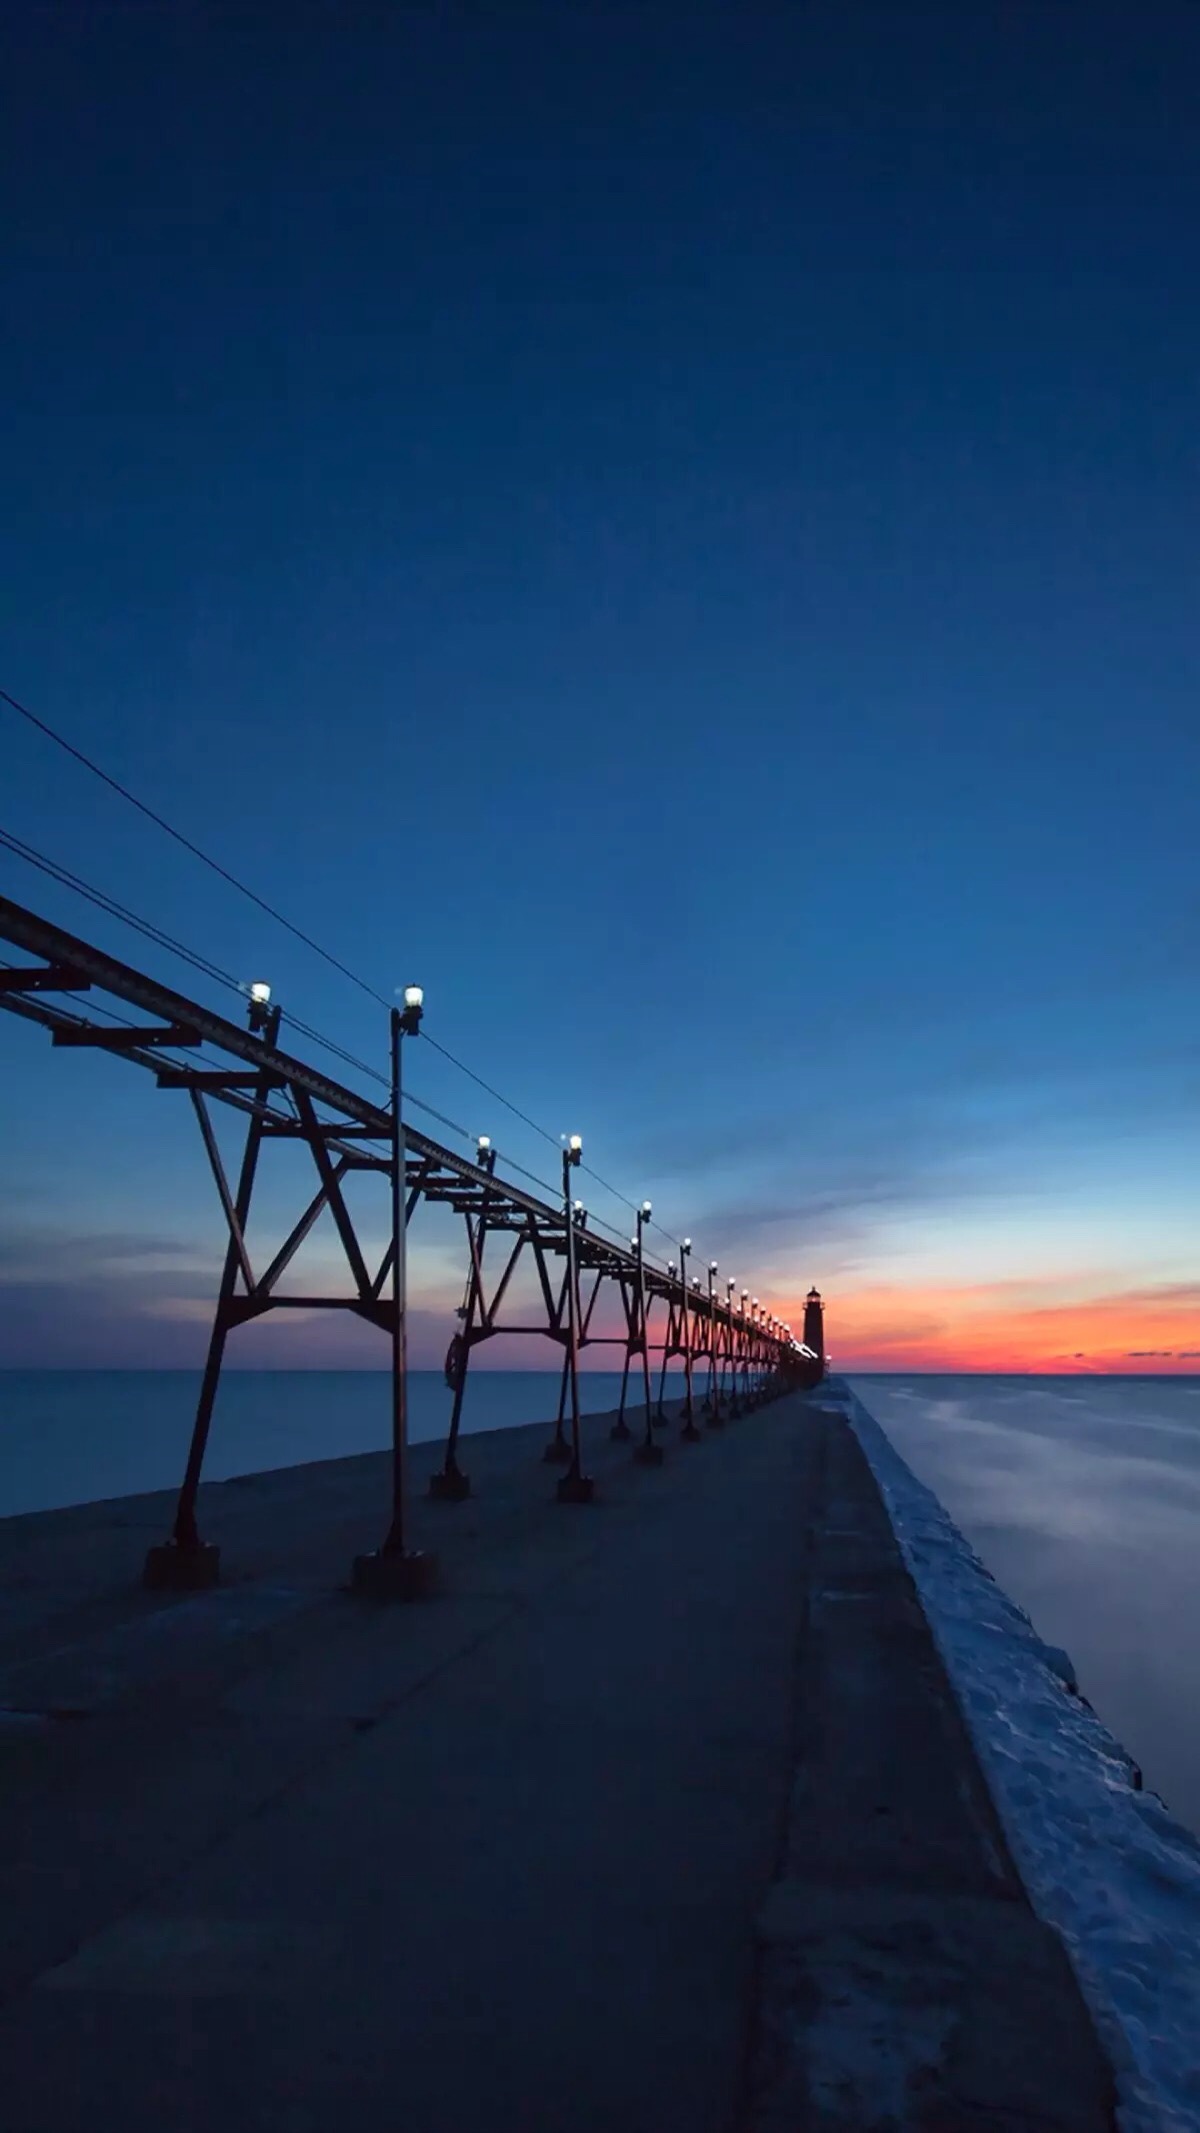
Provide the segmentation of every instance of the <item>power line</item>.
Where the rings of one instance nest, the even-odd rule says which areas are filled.
[[[377,1003],[390,1011],[395,1004],[194,842],[122,782],[1,686],[0,700],[79,763],[216,874]],[[81,884],[77,878],[5,836],[10,848],[109,911],[217,980],[242,992],[239,982],[115,903]],[[427,1036],[425,1040],[449,1062],[548,1144],[558,1149],[562,1142],[437,1041]],[[297,1029],[376,1080],[386,1082],[385,1077],[294,1017],[288,1017]],[[637,1205],[585,1165],[586,1172],[602,1188],[635,1212]],[[414,1096],[409,1100],[470,1141],[471,1134]],[[678,1243],[660,1224],[654,1224],[661,1234]]]
[[[386,1008],[393,1004],[231,872],[223,866],[88,756],[1,687],[0,698],[21,716],[54,742],[211,870],[245,896],[354,984]]]
[[[246,988],[241,982],[206,957],[181,942],[116,899],[1,827],[0,846],[136,931],[140,935],[181,958],[189,966],[244,998]],[[389,1077],[289,1011],[286,1018],[289,1026],[380,1085],[389,1087]],[[472,1138],[467,1129],[412,1092],[406,1092],[407,1101],[468,1141]]]
[[[506,1108],[523,1123],[556,1149],[561,1146],[561,1141],[532,1119],[453,1054],[437,1040],[422,1031],[422,1038],[459,1070],[474,1082],[490,1096]]]

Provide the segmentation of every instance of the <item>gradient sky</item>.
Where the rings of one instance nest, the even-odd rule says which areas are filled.
[[[491,8],[27,6],[6,24],[3,682],[385,991],[419,976],[431,1030],[555,1134],[580,1130],[597,1168],[781,1309],[821,1283],[836,1361],[859,1368],[1195,1369],[1200,1348],[1196,614],[1200,11],[1192,4],[589,6]],[[186,1106],[119,1062],[66,1055],[1,1015],[0,1363],[192,1363],[202,1351],[221,1223]],[[383,1064],[381,1011],[0,707],[1,822]],[[238,1335],[231,1361],[384,1361],[368,1328],[280,1315]],[[555,1154],[425,1047],[411,1051],[413,1087],[550,1177]],[[413,1233],[417,1362],[441,1357],[462,1251],[434,1221]],[[0,888],[137,961],[135,938],[2,854]],[[308,1196],[302,1175],[272,1180],[266,1214]]]

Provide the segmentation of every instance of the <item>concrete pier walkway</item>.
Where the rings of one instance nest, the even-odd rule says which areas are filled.
[[[222,1545],[226,1586],[185,1600],[143,1594],[135,1584],[144,1547],[167,1527],[161,1495],[0,1522],[0,2117],[5,2133],[73,2133],[82,2124],[153,2133],[334,2133],[361,2125],[414,2133],[783,2133],[783,2127],[1102,2128],[1110,2123],[1109,2082],[1062,1953],[1025,1904],[865,1463],[841,1418],[795,1396],[684,1446],[671,1428],[664,1469],[638,1468],[595,1418],[586,1426],[596,1505],[557,1506],[540,1429],[474,1437],[465,1448],[477,1495],[460,1507],[419,1503],[416,1539],[441,1557],[440,1596],[416,1607],[373,1607],[340,1590],[355,1552],[378,1544],[386,1492],[385,1460],[359,1457],[206,1488],[201,1526]],[[413,1452],[418,1490],[436,1454]]]

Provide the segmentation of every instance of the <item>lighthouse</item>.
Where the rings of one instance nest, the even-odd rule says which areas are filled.
[[[805,1346],[811,1349],[824,1368],[825,1353],[822,1297],[814,1285],[807,1295],[805,1307],[803,1338]]]

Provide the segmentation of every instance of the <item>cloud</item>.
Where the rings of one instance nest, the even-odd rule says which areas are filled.
[[[76,1234],[41,1225],[12,1226],[0,1235],[0,1368],[199,1368],[206,1353],[223,1256],[221,1239],[206,1251],[188,1239],[122,1230]],[[349,1311],[289,1310],[266,1315],[231,1335],[229,1361],[236,1367],[386,1367],[387,1357],[383,1334]],[[461,1270],[454,1268],[454,1299],[441,1300],[447,1285],[443,1251],[435,1242],[410,1287],[409,1342],[415,1368],[440,1366],[453,1324],[453,1308],[461,1292]],[[316,1248],[300,1255],[281,1286],[316,1294],[345,1294],[350,1286],[336,1237],[328,1252]]]
[[[195,1243],[181,1238],[124,1231],[86,1233],[78,1237],[48,1228],[18,1227],[0,1232],[0,1283],[61,1275],[65,1264],[74,1259],[83,1264],[120,1266],[158,1260],[195,1261],[197,1254]]]
[[[1196,1358],[1196,1350],[1180,1346],[1172,1335],[1195,1335],[1197,1289],[1192,1282],[1167,1282],[1119,1291],[1089,1287],[1085,1277],[1075,1273],[1052,1283],[1006,1280],[990,1283],[905,1289],[894,1285],[839,1289],[827,1297],[827,1333],[831,1349],[845,1367],[983,1371],[1041,1371],[1075,1367],[1119,1372],[1127,1360],[1152,1360],[1177,1365]],[[1136,1350],[1127,1346],[1130,1335],[1143,1335]],[[1081,1333],[1087,1338],[1083,1349],[1074,1344]]]

